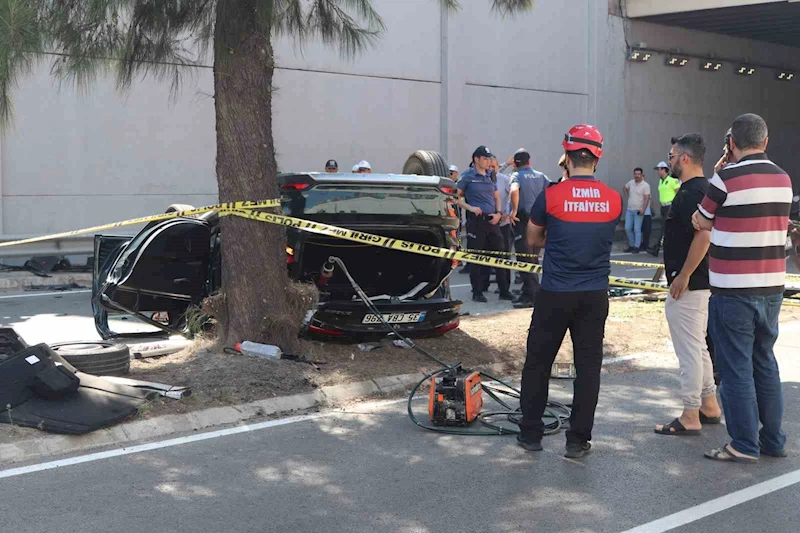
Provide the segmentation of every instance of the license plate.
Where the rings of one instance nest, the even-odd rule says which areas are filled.
[[[426,314],[425,312],[419,312],[415,313],[404,313],[384,314],[383,317],[386,322],[390,324],[418,323],[424,321]],[[369,314],[364,317],[362,324],[380,324],[382,323],[378,315],[373,314]]]

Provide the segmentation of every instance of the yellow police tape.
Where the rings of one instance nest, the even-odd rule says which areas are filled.
[[[530,258],[539,258],[538,254],[497,251],[463,249],[460,251],[471,253],[476,253],[484,255],[510,256]],[[632,266],[644,267],[663,268],[663,265],[654,263],[639,262],[619,261],[611,260],[610,263],[615,265]]]
[[[219,217],[232,216],[274,224],[369,245],[474,264],[531,273],[542,273],[542,267],[536,264],[509,260],[471,251],[458,251],[391,238],[273,213],[255,212],[253,210],[280,206],[280,200],[266,200],[223,203],[185,211],[137,218],[99,226],[27,239],[0,243],[1,248],[38,242],[122,227],[200,214],[211,211],[218,211]],[[665,285],[652,282],[609,276],[610,286],[665,292],[670,289]],[[795,300],[787,305],[800,306],[800,300]],[[646,266],[658,267],[662,266],[648,263],[637,263]]]
[[[420,254],[448,260],[457,260],[469,263],[531,273],[538,273],[542,271],[542,267],[531,263],[522,262],[479,254],[447,249],[429,245],[425,245],[338,227],[283,215],[245,210],[228,209],[220,211],[220,216],[232,215],[248,219],[271,223],[310,232],[374,246]],[[636,288],[657,291],[668,291],[665,285],[644,281],[623,278],[609,277],[610,285],[618,287]]]
[[[159,215],[148,216],[77,230],[8,242],[0,242],[0,248],[34,243],[101,231],[127,226],[166,220],[174,218],[202,214],[211,211],[219,211],[229,209],[259,209],[280,206],[280,200],[230,202],[197,208],[181,212],[167,213]]]
[[[492,251],[482,250],[462,249],[463,252],[476,253],[484,255],[510,256],[530,258],[539,258],[538,254],[519,253],[513,252]],[[657,269],[658,268],[665,268],[663,264],[643,262],[624,261],[610,260],[611,265],[625,266],[640,267]],[[786,278],[791,279],[800,280],[800,274],[787,273]]]

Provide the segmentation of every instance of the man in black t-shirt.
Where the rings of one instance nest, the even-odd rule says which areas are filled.
[[[706,340],[710,291],[708,259],[711,232],[694,230],[692,216],[703,199],[709,183],[703,175],[703,161],[706,149],[705,141],[699,134],[687,134],[672,140],[672,147],[669,155],[674,177],[680,179],[681,185],[665,222],[664,253],[665,268],[670,289],[666,304],[666,315],[674,347],[680,366],[680,395],[684,405],[683,414],[668,424],[656,426],[656,433],[667,435],[695,435],[699,433],[703,423],[711,424],[720,423],[721,410],[717,400],[713,368]]]

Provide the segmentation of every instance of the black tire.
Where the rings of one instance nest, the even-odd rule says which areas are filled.
[[[418,150],[410,155],[403,167],[403,174],[426,176],[430,176],[449,177],[449,168],[443,157],[437,152],[432,151]]]
[[[171,204],[164,213],[166,214],[191,210],[195,209],[195,207],[191,205],[187,204]]]
[[[116,376],[128,374],[130,370],[130,351],[127,345],[102,341],[83,341],[81,342],[70,342],[58,343],[50,345],[53,350],[80,371],[89,374],[101,376],[105,375]]]

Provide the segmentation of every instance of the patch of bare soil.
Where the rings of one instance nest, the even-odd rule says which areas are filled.
[[[185,412],[203,408],[239,404],[277,396],[308,392],[318,387],[367,380],[385,376],[430,371],[438,368],[437,364],[410,349],[399,348],[386,341],[382,342],[380,348],[366,352],[353,345],[304,341],[299,354],[320,364],[316,366],[290,361],[268,361],[240,355],[227,354],[215,348],[211,342],[201,340],[190,349],[172,356],[133,361],[131,373],[132,378],[193,387],[193,396],[183,400],[158,400],[146,410],[145,416]],[[460,328],[442,337],[416,340],[418,345],[445,362],[461,362],[467,367],[503,362],[510,373],[520,371],[525,358],[527,334],[531,316],[530,310],[513,310],[503,313],[462,319]],[[612,302],[606,329],[605,356],[609,357],[646,352],[668,352],[669,335],[663,311],[663,302],[626,302]],[[561,349],[561,355],[570,355],[573,349],[568,334]]]
[[[436,364],[413,350],[396,347],[385,341],[380,348],[365,353],[357,346],[303,341],[300,355],[323,364],[317,366],[289,361],[268,361],[240,355],[231,355],[218,350],[210,340],[200,340],[184,351],[175,355],[132,361],[131,378],[193,387],[193,395],[183,400],[159,399],[142,409],[140,416],[147,418],[170,413],[182,413],[206,408],[239,404],[277,396],[309,392],[318,387],[372,379],[385,376],[430,371],[437,368]],[[467,367],[504,362],[508,373],[513,374],[520,371],[525,358],[526,339],[531,316],[530,310],[513,310],[503,313],[462,319],[460,329],[439,338],[419,339],[417,344],[443,361],[450,362],[460,361]],[[663,301],[628,301],[612,301],[606,328],[604,351],[607,358],[646,352],[671,354]],[[0,425],[0,443],[35,437],[39,430]],[[800,320],[800,308],[785,307],[781,314],[781,322]],[[568,334],[561,348],[561,355],[570,355],[573,349]]]

